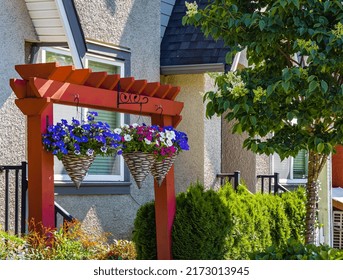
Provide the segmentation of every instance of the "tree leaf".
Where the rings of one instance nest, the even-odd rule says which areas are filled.
[[[265,28],[266,24],[264,20],[260,20],[259,23],[259,27],[261,31]]]
[[[327,12],[330,6],[330,1],[328,0],[329,1],[325,1],[324,4],[324,12]]]
[[[297,8],[298,10],[300,7],[300,5],[299,0],[292,0],[292,1]]]
[[[324,142],[323,144],[322,142],[318,144],[317,147],[317,151],[320,153],[323,151],[325,147]]]
[[[257,122],[257,120],[255,116],[250,116],[249,118],[252,125],[255,126],[256,126]]]
[[[321,81],[321,87],[324,93],[326,93],[328,90],[328,85],[326,81],[322,80]]]
[[[313,92],[318,86],[318,82],[313,80],[313,81],[310,82],[309,87],[309,92]]]

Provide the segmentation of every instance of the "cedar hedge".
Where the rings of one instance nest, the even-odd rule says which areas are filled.
[[[304,241],[305,220],[306,210],[306,198],[304,189],[300,188],[296,191],[281,195],[257,194],[252,194],[247,191],[246,187],[241,185],[236,193],[228,182],[217,191],[204,189],[203,184],[195,183],[190,186],[186,192],[178,194],[176,198],[177,209],[173,227],[173,258],[185,260],[196,259],[249,259],[254,252],[260,252],[273,245],[278,248],[287,244],[287,239],[292,238],[300,243]],[[133,240],[137,253],[137,259],[156,259],[155,213],[154,202],[149,202],[141,207],[138,211],[134,224]]]

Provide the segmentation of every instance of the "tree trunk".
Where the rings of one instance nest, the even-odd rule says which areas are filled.
[[[306,187],[307,200],[306,215],[306,229],[305,242],[308,244],[315,244],[316,239],[315,228],[316,227],[317,211],[318,194],[319,184],[318,177],[325,164],[327,159],[327,155],[318,154],[313,151],[309,151],[308,174],[308,179]]]

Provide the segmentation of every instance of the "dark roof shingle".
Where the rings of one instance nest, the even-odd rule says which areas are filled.
[[[176,0],[168,25],[161,43],[161,57],[160,62],[161,66],[189,65],[198,64],[209,64],[220,63],[225,64],[225,54],[229,51],[229,47],[225,47],[222,40],[215,41],[211,38],[206,38],[200,29],[189,25],[183,26],[182,23],[182,18],[186,13],[185,0]],[[199,8],[203,8],[208,4],[208,0],[198,0],[197,3]],[[226,65],[225,70],[229,69],[228,65]]]

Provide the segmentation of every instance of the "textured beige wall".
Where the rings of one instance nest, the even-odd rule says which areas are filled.
[[[14,103],[15,96],[9,85],[10,78],[18,78],[19,76],[14,67],[17,64],[25,64],[25,40],[35,40],[36,36],[24,2],[20,0],[9,1],[5,0],[0,0],[1,7],[0,12],[1,23],[0,24],[0,51],[1,55],[0,66],[0,152],[0,164],[18,164],[25,159],[25,141],[26,137],[25,122],[25,118]]]
[[[9,85],[9,79],[14,78],[18,78],[19,76],[14,67],[17,64],[25,64],[25,40],[35,40],[36,36],[26,8],[25,2],[21,0],[0,0],[0,21],[0,51],[1,55],[0,64],[0,165],[17,165],[26,159],[26,149],[25,145],[26,139],[25,118],[14,103],[15,96]],[[4,222],[4,173],[0,173],[0,229]],[[14,213],[13,209],[10,209],[10,220],[13,221]],[[14,194],[14,186],[11,184],[10,194]],[[14,229],[11,224],[10,230]],[[13,181],[11,176],[10,181]]]
[[[131,49],[131,73],[135,78],[146,79],[153,81],[159,80],[160,67],[160,0],[115,0],[111,1],[105,0],[74,0],[80,19],[85,36],[87,38],[113,44]]]
[[[177,158],[175,162],[175,176],[176,192],[185,191],[190,184],[197,181],[204,182],[204,107],[202,103],[202,99],[201,94],[204,90],[204,75],[174,75],[172,76],[166,76],[162,77],[161,82],[174,85],[177,85],[181,87],[181,91],[177,97],[177,101],[184,102],[185,105],[181,113],[182,117],[182,120],[177,129],[187,133],[189,140],[190,150],[182,152]]]
[[[245,138],[245,134],[232,134],[232,130],[233,122],[228,123],[223,117],[222,128],[222,135],[223,139],[222,150],[222,173],[231,173],[235,171],[241,171],[241,178],[246,184],[250,191],[255,192],[256,176],[256,155],[249,151],[243,149],[243,142]]]
[[[192,74],[188,75],[178,75],[164,76],[162,80],[165,83],[181,86],[181,91],[176,100],[184,102],[185,106],[181,113],[182,117],[182,121],[177,129],[186,132],[189,138],[190,151],[186,151],[179,155],[175,163],[175,179],[177,192],[185,191],[190,184],[199,181],[203,183],[206,188],[214,188],[218,186],[216,178],[216,174],[220,172],[221,156],[220,134],[221,128],[221,122],[220,118],[215,117],[209,120],[205,116],[205,106],[203,102],[203,93],[209,90],[213,89],[213,83],[211,78],[204,74]]]

